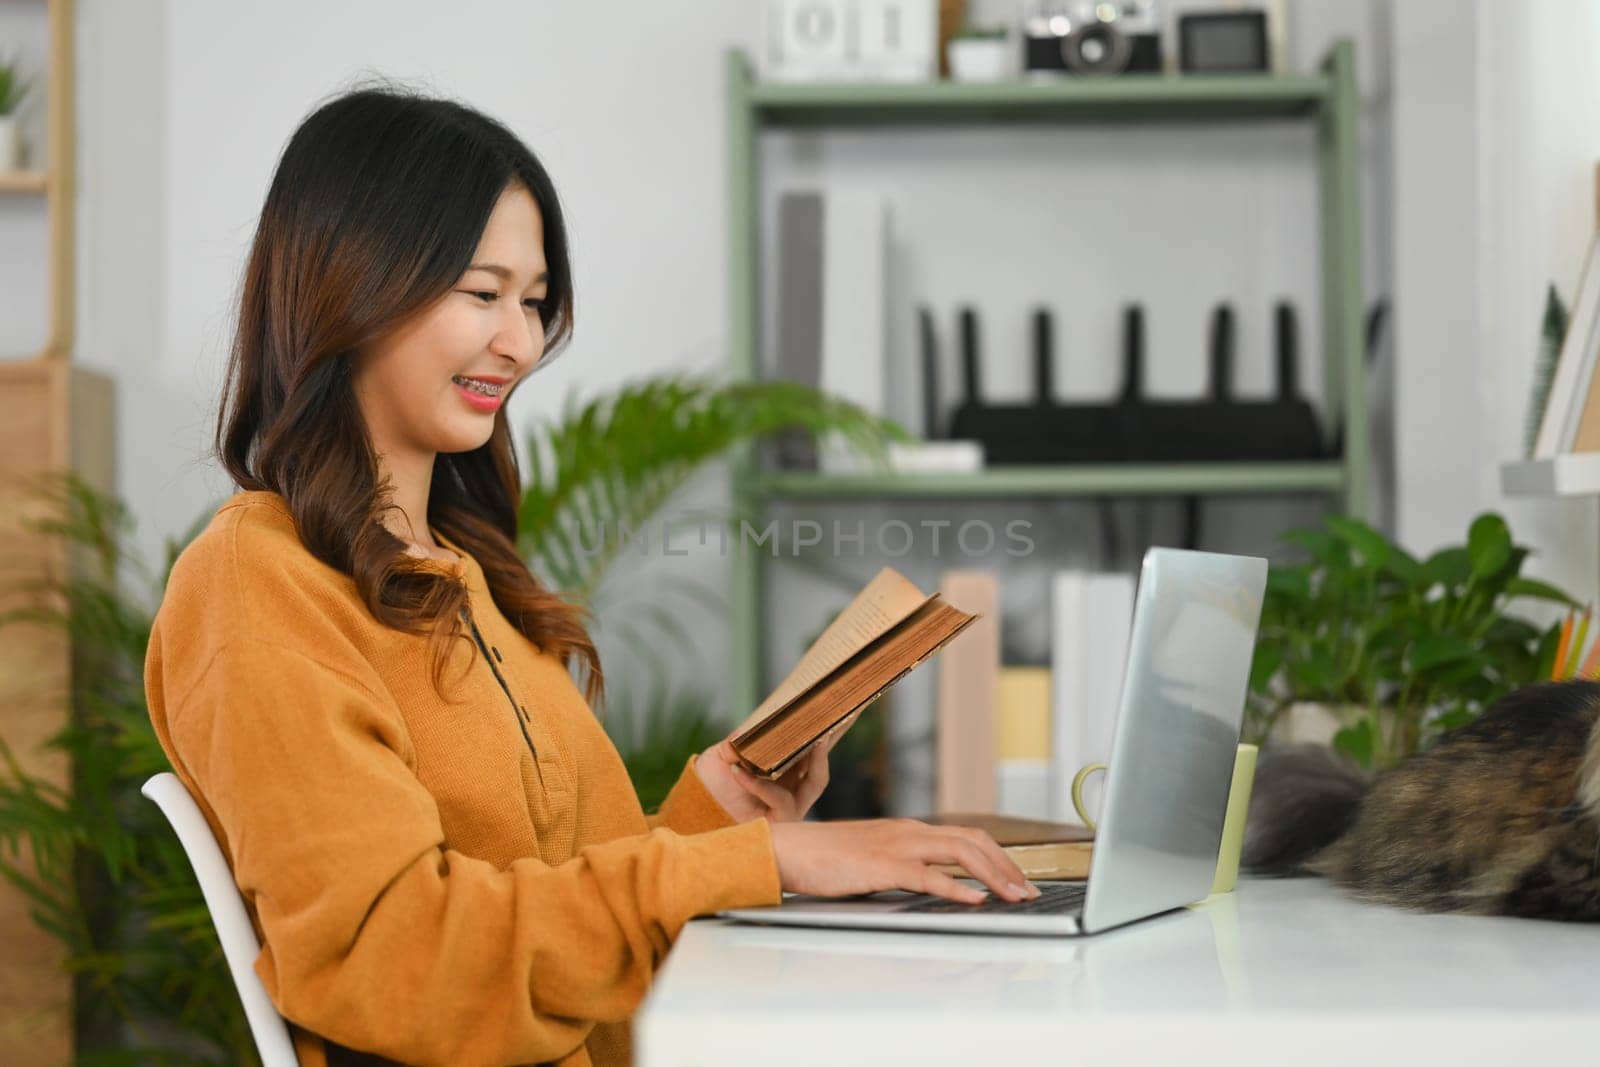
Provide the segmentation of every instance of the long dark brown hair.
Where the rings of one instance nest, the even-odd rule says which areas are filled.
[[[463,634],[464,585],[417,560],[379,520],[391,497],[352,387],[353,355],[440,299],[464,274],[498,198],[509,185],[524,185],[540,208],[549,276],[543,366],[571,335],[573,298],[566,232],[554,186],[533,153],[502,124],[463,104],[387,85],[349,91],[320,106],[302,122],[286,146],[268,191],[247,265],[216,439],[220,460],[240,489],[274,491],[286,500],[303,544],[319,559],[351,577],[374,617],[394,629],[431,635],[434,685],[441,689],[449,644]],[[497,608],[540,650],[587,670],[586,696],[598,708],[604,679],[579,606],[542,586],[516,552],[520,477],[504,406],[485,446],[435,458],[426,520],[478,560]]]

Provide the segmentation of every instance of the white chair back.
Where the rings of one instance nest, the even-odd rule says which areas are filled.
[[[176,833],[194,869],[264,1067],[298,1067],[287,1024],[277,1010],[252,966],[261,949],[229,866],[200,809],[180,779],[169,771],[152,776],[140,791],[160,808]]]

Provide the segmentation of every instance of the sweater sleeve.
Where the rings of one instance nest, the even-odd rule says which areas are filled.
[[[646,817],[651,828],[666,827],[680,834],[695,834],[738,825],[736,821],[707,790],[694,766],[698,756],[690,756],[680,776],[655,814]]]
[[[289,1020],[344,1045],[416,1064],[485,1064],[558,1059],[582,1043],[594,1022],[624,1020],[636,1009],[660,960],[688,918],[727,907],[776,902],[781,896],[768,828],[764,819],[684,837],[666,828],[590,846],[559,866],[523,858],[503,870],[445,848],[436,803],[408,764],[409,744],[397,709],[355,678],[304,653],[253,640],[235,640],[224,647],[168,719],[180,767],[207,801],[226,836],[236,882],[255,910],[265,946],[255,966],[274,1002]]]

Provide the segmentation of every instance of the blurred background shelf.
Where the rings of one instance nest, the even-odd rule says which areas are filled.
[[[1562,496],[1600,494],[1600,452],[1563,454],[1552,458],[1508,462],[1501,465],[1501,482],[1503,491],[1509,495],[1528,496]]]
[[[765,472],[754,481],[755,492],[772,499],[811,499],[985,497],[1222,493],[1339,492],[1345,485],[1346,473],[1340,460],[1295,463],[1108,464],[1060,466],[997,466],[974,472],[896,474],[824,474],[812,472]]]
[[[1314,73],[1303,75],[1130,76],[973,84],[938,81],[909,84],[797,84],[759,81],[746,54],[732,50],[726,63],[729,269],[729,365],[732,379],[754,381],[761,378],[761,141],[763,132],[851,127],[898,129],[966,124],[1155,123],[1201,121],[1304,121],[1313,127],[1320,204],[1318,238],[1322,284],[1322,329],[1317,341],[1324,384],[1320,413],[1331,457],[1316,461],[1003,467],[963,473],[844,474],[763,469],[757,451],[747,450],[732,466],[734,507],[761,523],[764,509],[777,501],[987,498],[1030,496],[1322,493],[1345,515],[1368,517],[1371,474],[1368,397],[1364,344],[1358,117],[1354,45],[1341,39]],[[733,553],[730,587],[732,697],[736,711],[755,707],[769,686],[764,676],[767,580],[759,553]]]
[[[1328,76],[1127,75],[1108,79],[1064,79],[971,84],[944,81],[909,84],[791,84],[751,82],[745,100],[763,123],[777,127],[1045,122],[1069,120],[1210,120],[1284,118],[1308,115],[1333,101],[1335,80]]]
[[[41,171],[10,171],[0,173],[0,194],[22,194],[31,193],[44,194],[48,188],[48,175]]]

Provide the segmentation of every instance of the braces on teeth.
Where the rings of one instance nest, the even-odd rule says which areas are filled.
[[[488,396],[499,396],[501,389],[501,385],[493,385],[475,380],[458,376],[451,379],[456,383],[472,391]]]

